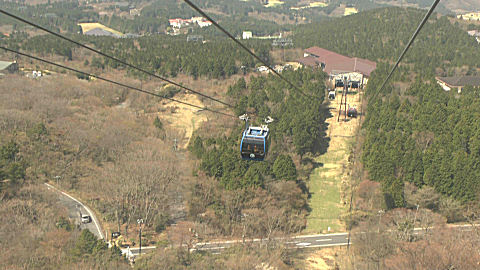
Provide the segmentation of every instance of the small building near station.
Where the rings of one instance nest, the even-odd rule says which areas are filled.
[[[467,86],[480,87],[480,76],[453,76],[451,77],[436,77],[437,82],[445,91],[449,91],[453,89],[457,90],[458,93],[461,93],[464,87]]]
[[[253,37],[253,35],[251,31],[243,31],[242,35],[242,39],[249,39]]]
[[[13,73],[14,73],[18,71],[18,63],[15,61],[11,62],[7,61],[0,61],[0,74]]]

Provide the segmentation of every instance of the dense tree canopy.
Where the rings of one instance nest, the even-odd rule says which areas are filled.
[[[376,61],[395,61],[398,57],[424,15],[425,11],[413,9],[391,8],[373,10],[329,21],[301,26],[296,29],[294,42],[305,48],[317,46],[353,57],[361,57]],[[432,76],[440,69],[443,74],[451,76],[455,71],[454,67],[460,67],[464,66],[479,67],[477,45],[476,41],[456,25],[452,24],[446,16],[432,16],[418,36],[414,44],[402,62],[412,64],[404,66],[418,72]]]
[[[296,168],[294,163],[290,156],[286,155],[279,155],[275,161],[273,167],[273,172],[276,178],[280,179],[289,180],[295,180],[297,175]]]
[[[480,102],[478,98],[478,89],[465,88],[459,96],[454,92],[445,92],[439,85],[418,81],[408,89],[404,96],[399,97],[397,91],[393,92],[385,99],[371,99],[363,127],[366,138],[363,148],[363,162],[371,178],[382,183],[386,195],[392,198],[391,206],[404,206],[403,189],[403,183],[407,181],[413,183],[419,187],[426,185],[432,186],[440,193],[452,196],[461,201],[466,201],[478,199],[479,191],[480,124],[478,120],[480,113]]]

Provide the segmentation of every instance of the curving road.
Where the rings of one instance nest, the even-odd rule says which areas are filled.
[[[74,221],[75,225],[79,225],[80,229],[87,229],[89,230],[100,239],[105,239],[99,222],[93,211],[92,211],[85,205],[77,199],[47,183],[45,183],[47,189],[58,194],[60,203],[66,207],[68,212],[69,218]],[[84,224],[81,221],[81,215],[85,215],[83,214],[88,215],[92,218],[92,222]]]
[[[90,209],[77,199],[45,182],[46,187],[50,190],[58,194],[60,203],[64,205],[68,211],[69,218],[79,225],[83,229],[88,229],[100,239],[104,239],[101,227],[96,216]],[[314,235],[304,235],[292,237],[276,238],[270,240],[281,241],[286,244],[286,247],[291,249],[300,248],[317,248],[348,245],[349,241],[348,239],[349,235],[345,233],[318,234]],[[196,243],[191,251],[210,251],[216,253],[237,244],[260,244],[269,241],[268,239],[246,239],[245,241],[239,240],[216,241],[200,243]],[[464,231],[472,230],[474,226],[478,228],[480,224],[453,225],[447,226],[452,229],[456,229]],[[122,249],[122,252],[130,257],[135,257],[139,255],[139,248],[131,248],[129,249]],[[82,224],[80,218],[81,214],[86,214],[92,216],[92,223]],[[142,247],[142,254],[152,252],[157,247],[153,246]],[[420,234],[424,233],[424,229],[420,228],[414,228],[414,234]]]

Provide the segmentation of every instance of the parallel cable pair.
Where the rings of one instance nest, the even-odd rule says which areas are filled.
[[[185,4],[186,3],[195,10],[199,13],[205,18],[210,21],[210,22],[224,33],[237,44],[251,55],[256,59],[266,66],[269,70],[286,82],[300,93],[306,97],[311,97],[303,92],[300,88],[292,83],[274,69],[264,60],[258,56],[237,39],[214,20],[201,9],[189,0],[184,0]]]
[[[231,108],[234,108],[234,106],[215,98],[209,96],[199,92],[168,79],[155,74],[156,73],[151,72],[110,55],[105,53],[86,45],[67,37],[63,35],[50,30],[44,27],[15,15],[4,10],[0,9],[0,13],[1,13],[22,22],[60,38],[84,48],[102,56],[115,61],[129,67],[169,83],[178,87],[186,90],[198,95],[222,104]]]
[[[2,13],[32,26],[82,47],[127,66],[159,79],[167,82],[196,94],[220,103],[232,108],[233,106],[229,104],[179,84],[138,67],[121,60],[95,49],[57,33],[10,13],[0,9],[0,13]],[[291,86],[297,90],[303,95],[309,97],[300,88],[296,86],[275,70],[267,63],[234,37],[203,11],[189,0],[183,0],[189,5],[207,19],[236,43],[256,59],[266,66],[275,74]],[[377,93],[383,90],[384,87],[413,43],[418,34],[429,18],[440,1],[441,0],[435,0],[431,7],[417,28],[413,35],[394,66],[382,84]],[[50,62],[50,63],[79,73],[88,74],[77,70],[75,70]],[[47,63],[47,60],[40,59],[36,59]],[[22,55],[33,58],[35,57],[32,56],[24,54]],[[99,78],[98,76],[92,76]],[[178,102],[180,101],[174,100],[174,101]]]
[[[87,76],[91,77],[123,87],[136,91],[150,95],[182,104],[203,110],[204,110],[219,114],[226,116],[237,118],[237,116],[208,108],[209,107],[204,107],[196,105],[175,99],[167,97],[151,92],[132,86],[99,76],[82,71],[63,65],[56,63],[37,57],[11,49],[1,46],[0,45],[0,49],[3,49],[7,51],[39,61],[58,67],[78,73]]]

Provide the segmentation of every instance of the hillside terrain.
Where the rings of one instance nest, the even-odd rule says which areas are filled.
[[[167,0],[163,3],[131,2],[137,7],[144,7],[139,15],[106,16],[82,3],[66,2],[19,8],[16,3],[2,2],[2,6],[81,42],[226,103],[222,104],[97,55],[80,47],[14,22],[2,15],[0,25],[12,32],[0,38],[0,45],[70,66],[157,94],[153,97],[1,50],[1,60],[15,60],[21,68],[17,73],[0,75],[0,210],[4,221],[0,227],[0,248],[7,269],[36,268],[130,268],[117,248],[110,249],[86,230],[81,231],[43,186],[47,182],[78,197],[93,209],[107,232],[119,232],[128,244],[136,247],[140,232],[137,220],[143,219],[141,243],[158,247],[150,254],[139,257],[134,268],[223,269],[301,269],[320,258],[318,265],[343,269],[445,269],[474,269],[478,263],[478,228],[459,233],[445,225],[452,222],[476,223],[480,216],[480,122],[478,88],[468,87],[461,93],[447,92],[437,85],[435,76],[480,75],[478,44],[455,19],[437,14],[430,19],[387,86],[380,92],[378,88],[426,11],[410,7],[379,7],[379,3],[356,1],[359,13],[337,18],[324,18],[343,13],[349,2],[337,1],[305,8],[310,2],[290,1],[267,7],[256,1],[199,1],[199,5],[219,18],[219,22],[235,35],[251,29],[257,35],[288,33],[294,44],[284,49],[275,47],[268,39],[244,40],[244,44],[282,74],[294,87],[272,73],[260,72],[260,63],[212,27],[187,29],[187,34],[203,34],[205,42],[187,42],[184,33],[172,37],[167,18],[196,16],[195,12],[180,2]],[[336,122],[338,97],[329,104],[325,99],[330,76],[319,69],[295,68],[284,64],[298,60],[304,48],[318,46],[344,55],[369,59],[378,63],[365,88],[349,96],[349,104],[358,106],[362,116],[346,122]],[[245,123],[237,118],[246,112],[251,116],[251,125],[260,126],[269,115],[275,120],[269,124],[268,153],[264,162],[243,160],[238,152]],[[351,249],[338,248],[315,253],[287,248],[286,238],[300,234],[333,231],[353,231]],[[135,38],[100,37],[80,35],[77,22],[97,21],[123,33],[141,33]],[[193,252],[194,244],[199,242],[246,239],[258,244],[241,244],[223,249],[221,253]],[[103,4],[94,7],[115,11],[126,8]],[[171,98],[197,106],[193,108],[161,97]],[[428,1],[409,2],[424,8]],[[34,77],[38,69],[47,76]],[[225,114],[213,113],[205,107]]]

